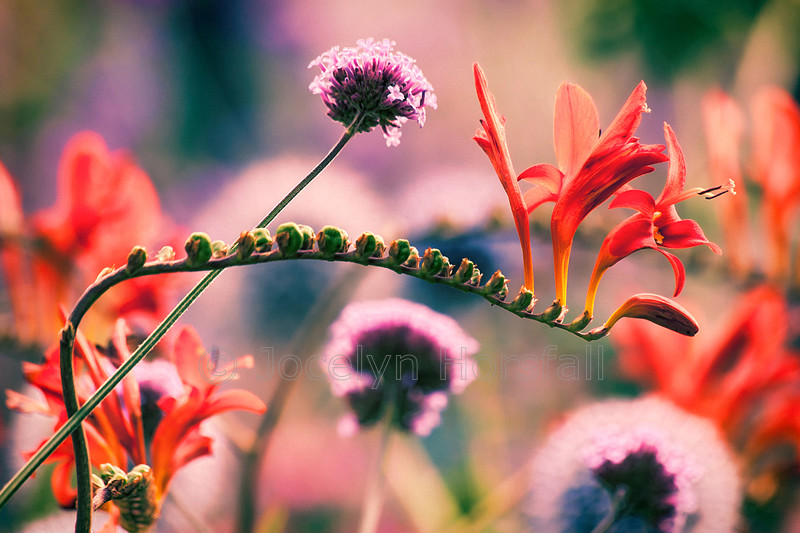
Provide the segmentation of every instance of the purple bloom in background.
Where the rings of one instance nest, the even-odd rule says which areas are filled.
[[[332,119],[349,126],[360,112],[365,116],[356,132],[367,132],[380,125],[388,147],[400,144],[400,126],[409,120],[416,120],[422,128],[426,117],[426,107],[437,108],[436,97],[430,84],[412,58],[392,49],[396,42],[385,39],[376,42],[372,38],[358,41],[356,48],[335,46],[310,63],[309,68],[317,66],[321,72],[308,87],[313,94],[320,94]]]
[[[673,533],[694,531],[728,533],[736,530],[742,488],[734,458],[713,424],[707,420],[685,412],[667,401],[653,397],[633,400],[615,400],[596,403],[571,413],[534,457],[530,512],[534,531],[561,533],[589,531]]]
[[[392,423],[402,429],[424,436],[440,423],[440,412],[446,407],[449,393],[460,393],[475,376],[471,357],[479,347],[477,341],[461,329],[452,318],[438,313],[423,305],[399,299],[351,303],[331,326],[330,339],[324,350],[326,368],[334,395],[346,397],[353,413],[341,421],[341,432],[355,431],[359,426],[371,426],[387,415],[387,409],[391,409]]]

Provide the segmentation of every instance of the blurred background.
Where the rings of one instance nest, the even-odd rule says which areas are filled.
[[[513,293],[523,283],[519,247],[504,193],[486,157],[472,139],[481,117],[472,79],[472,62],[481,63],[506,123],[510,151],[518,172],[536,163],[555,163],[552,136],[554,94],[563,80],[579,84],[595,98],[602,128],[607,126],[637,83],[645,79],[650,109],[637,133],[644,143],[663,143],[663,121],[672,124],[687,155],[687,186],[712,186],[700,113],[703,94],[719,86],[744,105],[762,84],[779,85],[797,98],[800,75],[800,3],[793,0],[613,0],[442,0],[437,2],[213,0],[1,0],[0,5],[0,159],[17,182],[26,214],[56,203],[56,174],[63,147],[77,131],[98,131],[112,150],[127,149],[157,187],[163,212],[181,228],[229,241],[256,223],[327,151],[342,131],[307,87],[317,73],[306,66],[333,45],[354,46],[357,39],[388,37],[416,61],[434,87],[439,105],[422,129],[407,123],[399,147],[388,149],[378,131],[357,136],[331,166],[275,221],[340,226],[354,238],[364,231],[409,240],[421,250],[435,246],[455,263],[468,256],[487,274],[502,267]],[[350,300],[399,296],[426,304],[457,319],[481,344],[484,376],[451,401],[442,424],[428,439],[398,437],[388,457],[389,487],[380,531],[495,531],[520,531],[524,524],[525,465],[550,424],[563,412],[597,397],[638,394],[642,387],[620,374],[611,342],[590,343],[488,306],[483,300],[387,272],[348,265],[287,263],[227,271],[181,320],[196,327],[205,344],[232,356],[252,353],[257,365],[238,382],[269,402],[278,380],[267,378],[265,354],[309,356],[320,352],[328,325]],[[257,516],[265,531],[353,531],[378,436],[369,430],[345,439],[335,429],[345,407],[322,382],[300,378],[289,392],[259,475]],[[215,453],[180,472],[158,527],[159,532],[201,530],[232,531],[238,500],[239,456],[258,423],[256,416],[232,414],[214,421]],[[734,306],[742,285],[730,280],[723,259],[697,247],[679,253],[690,273],[680,303],[697,317],[703,329]],[[672,293],[674,282],[668,262],[646,250],[608,271],[598,297],[596,326],[633,292]],[[71,522],[58,512],[40,475],[1,514],[0,531],[49,531]],[[582,225],[572,259],[570,291],[578,312],[599,243],[622,215],[601,207]],[[7,480],[21,464],[20,451],[30,449],[51,427],[46,419],[2,410],[0,480]],[[554,298],[547,206],[532,216],[538,311]],[[583,375],[571,381],[529,367],[500,372],[500,361],[514,355],[543,356],[546,352],[580,358]],[[34,351],[4,340],[0,386],[22,390],[20,360],[35,360]],[[697,219],[713,242],[723,241],[715,203],[691,201],[681,205],[681,216]],[[663,165],[637,184],[658,194],[667,171]],[[585,376],[585,354],[602,361],[602,378]],[[761,532],[792,527],[784,513]],[[26,526],[55,513],[44,526]]]

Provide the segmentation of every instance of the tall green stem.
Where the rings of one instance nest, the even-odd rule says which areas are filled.
[[[384,498],[386,480],[384,470],[390,437],[393,430],[399,400],[397,384],[384,383],[384,401],[386,405],[381,432],[379,447],[377,451],[375,464],[371,470],[365,493],[358,533],[375,533],[377,530]]]
[[[4,506],[11,497],[21,486],[67,437],[72,433],[78,479],[78,518],[76,522],[76,533],[87,533],[91,531],[91,467],[81,424],[99,404],[146,355],[151,351],[178,319],[223,270],[215,270],[207,274],[173,309],[167,316],[105,383],[79,408],[75,392],[72,359],[74,337],[85,309],[71,314],[64,331],[71,330],[71,336],[62,334],[61,356],[62,382],[71,384],[63,388],[64,400],[69,418],[0,491],[0,507]],[[256,227],[262,228],[269,224],[308,184],[328,166],[357,131],[363,116],[359,115],[344,132],[339,140],[317,166],[282,199]]]

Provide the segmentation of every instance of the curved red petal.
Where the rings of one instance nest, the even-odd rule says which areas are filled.
[[[669,167],[667,179],[664,188],[656,201],[656,205],[669,204],[674,204],[677,198],[681,193],[685,185],[686,165],[684,155],[673,130],[669,124],[665,122],[664,127],[665,137],[669,154]]]
[[[674,272],[676,284],[673,296],[676,297],[682,292],[685,282],[686,275],[685,274],[685,270],[681,262],[678,257],[660,248],[655,248],[669,260]]]
[[[686,248],[702,245],[706,245],[717,254],[721,254],[721,250],[718,246],[707,239],[699,225],[694,220],[686,219],[670,223],[659,227],[659,232],[663,237],[662,245],[666,247],[675,249]]]
[[[647,192],[635,189],[631,189],[618,193],[614,199],[609,203],[609,208],[627,208],[634,209],[645,215],[649,218],[652,218],[656,204],[652,196]]]
[[[649,218],[645,218],[640,215],[634,215],[621,223],[610,232],[608,237],[609,245],[609,252],[619,260],[642,248],[656,248],[657,246],[653,238],[653,232],[652,223]]]
[[[559,168],[568,176],[573,176],[581,167],[598,141],[599,127],[599,119],[595,105],[590,95],[579,86],[567,83],[563,83],[559,88],[556,95],[554,119],[554,138],[555,152]]]
[[[601,153],[605,151],[609,148],[619,144],[623,144],[631,138],[641,121],[641,113],[649,111],[646,102],[646,85],[642,80],[633,91],[610,126],[603,133],[595,149],[595,153]]]

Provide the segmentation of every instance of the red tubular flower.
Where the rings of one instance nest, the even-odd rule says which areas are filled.
[[[699,327],[696,321],[689,312],[674,302],[660,295],[644,293],[635,295],[627,300],[611,315],[602,328],[608,332],[621,318],[633,318],[644,319],[686,336],[693,336],[698,332]]]
[[[554,139],[558,168],[546,164],[534,166],[522,172],[518,178],[537,186],[524,196],[530,212],[543,202],[555,201],[551,222],[556,289],[556,297],[562,306],[566,304],[568,264],[574,235],[578,226],[588,214],[631,180],[653,170],[652,165],[666,160],[663,145],[643,145],[633,135],[641,120],[641,114],[649,111],[645,99],[646,87],[643,81],[639,83],[609,127],[598,139],[599,121],[597,111],[591,96],[578,86],[565,83],[559,88],[556,98],[554,124]]]
[[[790,253],[791,231],[796,209],[800,203],[800,110],[797,104],[785,90],[777,87],[764,87],[756,94],[753,103],[752,176],[763,188],[762,210],[769,239],[770,251],[768,274],[774,279],[781,279],[787,275],[790,263]]]
[[[780,292],[768,286],[762,286],[744,295],[736,302],[735,311],[718,325],[716,331],[706,332],[691,339],[679,338],[661,329],[649,327],[639,320],[620,325],[612,338],[624,374],[690,411],[713,420],[726,435],[731,443],[743,453],[748,467],[746,473],[751,481],[761,476],[775,476],[785,465],[786,456],[782,451],[766,461],[762,455],[785,443],[794,444],[797,451],[793,460],[796,465],[800,447],[800,426],[797,415],[800,402],[800,362],[797,351],[786,347],[789,316],[786,301]],[[753,496],[752,490],[757,490],[755,482],[750,489]]]
[[[192,460],[211,453],[211,439],[200,434],[199,427],[204,420],[222,412],[238,409],[261,413],[267,409],[264,403],[249,391],[241,390],[218,391],[220,384],[236,377],[235,369],[252,367],[252,356],[241,357],[232,363],[232,369],[215,370],[196,333],[188,326],[179,332],[172,354],[173,361],[149,370],[147,361],[141,363],[123,380],[121,394],[110,394],[84,422],[92,465],[96,467],[107,463],[127,469],[128,465],[150,463],[154,477],[156,516],[174,473]],[[95,348],[79,330],[76,339],[76,386],[79,402],[84,403],[108,377],[114,369],[131,355],[127,345],[127,327],[121,319],[116,325],[109,350],[104,353]],[[45,362],[40,365],[24,363],[25,378],[44,395],[45,403],[11,391],[6,392],[7,407],[24,412],[37,412],[56,416],[58,428],[66,421],[66,413],[62,398],[59,363],[59,351],[57,346],[48,352]],[[71,441],[67,439],[47,461],[58,463],[50,482],[58,502],[65,507],[74,506],[76,492],[70,483],[74,463]],[[152,399],[154,393],[160,396],[158,404],[163,414],[156,427],[148,451],[142,412],[142,398]],[[169,386],[171,381],[177,381],[177,388]],[[155,376],[142,377],[149,372]]]
[[[712,182],[723,183],[729,179],[742,184],[742,174],[740,160],[740,153],[744,128],[744,117],[742,111],[733,99],[720,89],[713,89],[704,96],[702,103],[702,114],[708,153],[708,161]],[[726,263],[733,272],[740,276],[746,275],[752,269],[752,261],[747,248],[749,228],[747,208],[747,194],[745,188],[741,187],[736,195],[728,198],[720,206],[721,226],[725,239]]]
[[[94,132],[83,132],[74,136],[66,146],[59,163],[56,204],[24,220],[15,184],[0,165],[0,260],[13,309],[19,338],[28,341],[39,340],[49,343],[60,327],[59,305],[72,300],[92,282],[103,268],[124,265],[128,254],[135,245],[160,247],[173,239],[163,235],[172,233],[171,224],[161,211],[158,195],[146,173],[136,165],[127,153],[109,150],[101,137]],[[134,280],[110,291],[86,318],[83,329],[90,332],[108,329],[117,317],[135,314],[149,322],[164,314],[168,308],[170,292],[166,289],[176,283],[163,277],[149,277]]]
[[[487,81],[483,72],[477,62],[473,65],[476,89],[484,119],[480,121],[483,129],[477,131],[474,139],[483,150],[489,158],[508,197],[522,251],[525,282],[525,288],[534,293],[534,277],[528,215],[530,211],[527,207],[516,178],[505,137],[504,120],[497,112],[493,95],[488,90]]]
[[[665,186],[658,198],[654,199],[648,192],[632,189],[619,193],[610,204],[610,208],[623,207],[634,209],[639,212],[628,218],[613,229],[602,243],[590,281],[586,302],[586,310],[591,316],[599,282],[606,270],[635,251],[647,248],[657,250],[668,259],[673,268],[676,280],[675,297],[681,292],[685,279],[684,267],[678,258],[662,248],[675,249],[706,245],[717,254],[721,254],[719,247],[707,239],[696,221],[680,219],[675,207],[678,202],[703,194],[715,196],[734,189],[732,184],[710,190],[695,188],[684,191],[686,167],[682,151],[672,128],[665,122],[664,129],[670,159],[669,172]]]

